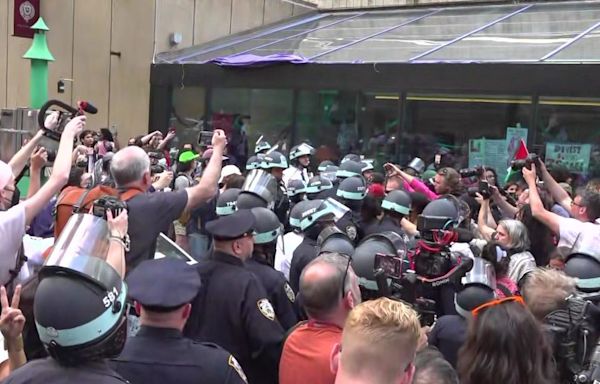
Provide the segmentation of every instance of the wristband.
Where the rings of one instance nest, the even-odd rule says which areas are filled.
[[[111,241],[115,241],[121,244],[126,252],[129,252],[130,250],[130,239],[128,234],[127,234],[123,237],[122,237],[110,235],[109,240]]]

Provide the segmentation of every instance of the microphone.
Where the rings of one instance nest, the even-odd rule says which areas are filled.
[[[77,104],[80,110],[84,111],[84,112],[92,114],[96,114],[98,111],[98,109],[90,103],[86,101],[78,101]]]

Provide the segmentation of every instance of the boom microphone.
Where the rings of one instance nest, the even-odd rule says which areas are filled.
[[[98,113],[98,109],[90,103],[86,101],[79,101],[77,102],[79,109],[87,113],[94,114]]]

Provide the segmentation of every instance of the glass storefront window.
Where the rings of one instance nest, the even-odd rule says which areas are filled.
[[[406,162],[415,157],[420,157],[428,164],[433,164],[436,153],[442,153],[442,165],[451,166],[457,169],[469,166],[483,165],[495,168],[501,181],[512,156],[508,154],[509,150],[505,144],[509,127],[519,127],[519,131],[531,136],[529,128],[531,120],[531,99],[527,97],[477,95],[449,95],[409,94],[407,98],[405,124],[399,139],[400,158]]]
[[[244,166],[248,155],[253,153],[256,140],[261,136],[272,145],[279,143],[280,147],[285,151],[291,136],[293,121],[293,91],[288,89],[283,90],[265,89],[244,89],[214,88],[212,92],[210,103],[210,114],[208,118],[211,128],[217,128],[224,129],[228,136],[228,155],[233,158],[229,162]]]
[[[176,146],[182,146],[187,143],[196,145],[201,128],[201,124],[197,123],[204,119],[206,114],[205,107],[205,98],[206,96],[204,87],[190,87],[180,88],[178,87],[173,89],[172,102],[174,112],[169,125],[176,128],[177,134],[177,141]]]
[[[535,148],[536,152],[543,153],[546,162],[549,167],[560,166],[576,176],[584,178],[600,177],[600,131],[598,125],[600,121],[600,99],[559,98],[541,97],[539,102]]]

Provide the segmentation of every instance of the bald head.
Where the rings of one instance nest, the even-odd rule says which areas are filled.
[[[321,319],[327,318],[330,314],[338,309],[342,300],[342,287],[344,287],[344,293],[351,289],[352,281],[350,277],[353,273],[350,267],[347,277],[343,283],[344,275],[348,262],[348,258],[336,253],[325,253],[318,257],[306,266],[301,275],[299,288],[303,303],[307,313],[310,317]]]
[[[150,161],[148,155],[142,148],[135,146],[129,146],[120,150],[114,155],[110,166],[110,170],[117,187],[125,187],[137,182],[141,182],[144,178],[144,174],[150,172]]]

